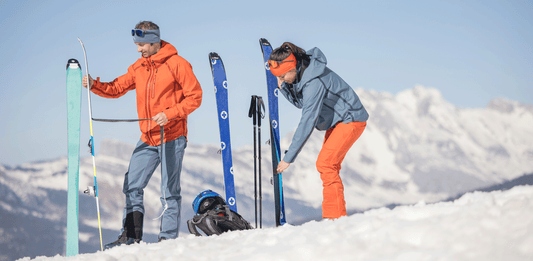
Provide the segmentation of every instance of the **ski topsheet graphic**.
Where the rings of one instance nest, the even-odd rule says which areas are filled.
[[[237,205],[235,193],[233,169],[231,149],[228,101],[228,88],[225,70],[221,57],[216,53],[213,52],[209,54],[210,63],[214,84],[214,89],[216,97],[220,135],[221,145],[221,151],[223,163],[224,180],[226,201],[232,211],[237,212]]]
[[[268,64],[268,60],[272,51],[272,48],[269,42],[262,37],[259,41],[263,55],[267,81],[268,95],[269,118],[270,124],[270,141],[272,156],[273,178],[274,184],[275,206],[275,212],[276,224],[277,226],[285,224],[286,220],[284,204],[283,192],[282,173],[277,174],[277,166],[281,158],[279,127],[278,102],[278,96],[279,90],[277,84],[277,79],[270,71]]]
[[[67,205],[67,225],[66,248],[66,256],[73,256],[79,254],[79,219],[78,215],[79,205],[78,197],[79,187],[79,162],[80,140],[81,101],[82,83],[82,75],[79,63],[76,59],[70,59],[67,64],[66,81],[67,103],[67,127],[68,161],[68,186],[67,190],[68,194]]]

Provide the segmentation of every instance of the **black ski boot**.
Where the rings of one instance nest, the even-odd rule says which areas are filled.
[[[142,238],[143,222],[143,215],[140,211],[135,211],[128,214],[125,221],[124,226],[124,230],[123,232],[116,241],[105,245],[104,249],[106,250],[112,248],[116,246],[125,245],[129,245],[140,242]]]
[[[136,243],[138,243],[142,240],[140,239],[136,239],[127,237],[126,233],[128,232],[124,231],[115,242],[110,243],[105,245],[104,247],[104,251],[105,250],[112,248],[116,246],[125,245],[130,245]]]

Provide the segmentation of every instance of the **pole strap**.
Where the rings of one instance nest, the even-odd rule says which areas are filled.
[[[93,121],[106,122],[134,122],[150,120],[152,119],[98,119],[92,118]]]

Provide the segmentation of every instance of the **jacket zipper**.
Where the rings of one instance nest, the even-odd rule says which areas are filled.
[[[150,98],[151,92],[150,87],[152,75],[152,62],[150,58],[148,58],[148,62],[147,69],[149,72],[149,76],[147,81],[146,90],[146,105],[147,116],[151,118],[150,103]],[[147,134],[148,138],[153,145],[154,143],[154,141],[151,134],[151,120],[149,120],[148,123],[148,129]]]

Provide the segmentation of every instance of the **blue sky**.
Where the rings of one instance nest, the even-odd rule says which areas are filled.
[[[0,24],[3,29],[0,44],[0,164],[12,165],[66,156],[66,109],[65,68],[68,58],[77,58],[83,65],[83,53],[77,37],[83,40],[87,49],[90,74],[107,82],[125,73],[128,66],[140,57],[129,32],[140,20],[151,20],[161,27],[162,38],[175,46],[179,54],[190,62],[204,90],[203,105],[189,117],[189,143],[218,145],[219,141],[213,85],[208,60],[209,52],[217,52],[224,61],[228,79],[232,141],[234,149],[252,142],[252,122],[247,116],[250,96],[254,94],[266,97],[266,83],[258,39],[267,38],[275,48],[288,40],[305,49],[319,46],[328,58],[328,65],[353,87],[395,94],[418,84],[439,89],[446,100],[461,108],[482,108],[495,98],[502,97],[533,105],[533,3],[529,1],[220,1],[117,1],[44,1],[4,0],[0,3]],[[110,100],[92,95],[93,118],[136,118],[135,94],[131,92],[120,99]],[[139,140],[140,132],[137,123],[94,123],[94,132],[97,154],[100,141],[105,138],[116,139],[133,144]],[[280,98],[280,124],[282,136],[295,129],[300,112]],[[85,145],[89,137],[87,95],[84,91],[82,101],[81,156],[89,156]]]

